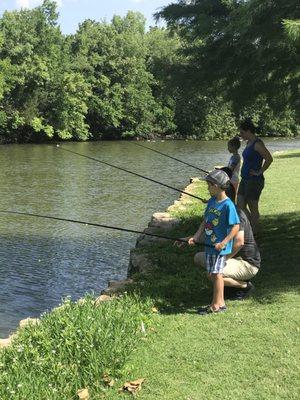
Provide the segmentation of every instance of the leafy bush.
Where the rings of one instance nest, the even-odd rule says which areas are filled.
[[[87,296],[83,302],[74,303],[67,300],[58,308],[42,317],[40,324],[22,329],[14,340],[12,346],[0,352],[0,396],[1,400],[30,399],[35,398],[39,399],[56,400],[60,398],[68,399],[75,398],[78,389],[88,387],[91,394],[101,393],[104,389],[103,377],[105,373],[115,378],[120,372],[125,362],[135,348],[138,340],[141,335],[141,325],[142,321],[146,327],[150,322],[151,305],[149,301],[141,300],[135,295],[126,295],[113,301],[102,303],[96,307],[94,298]]]

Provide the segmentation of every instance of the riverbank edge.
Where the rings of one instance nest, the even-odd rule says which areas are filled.
[[[145,233],[154,234],[158,233],[162,235],[167,234],[175,228],[179,227],[181,223],[181,219],[178,214],[187,211],[190,205],[194,203],[199,203],[199,202],[187,194],[183,194],[176,200],[163,212],[157,212],[153,214],[147,228],[144,231]],[[156,267],[151,259],[147,255],[149,246],[159,243],[166,243],[170,240],[161,238],[153,237],[144,235],[140,235],[137,240],[135,248],[131,249],[128,270],[128,277],[131,278],[136,274],[145,274],[149,273]],[[193,195],[195,195],[199,189],[199,184],[200,180],[197,178],[190,178],[190,183],[182,190],[186,193]]]
[[[59,144],[61,145],[69,143],[84,143],[107,142],[140,142],[144,143],[157,142],[180,141],[202,141],[206,142],[217,141],[226,141],[233,137],[229,136],[224,137],[220,138],[211,138],[200,137],[195,135],[189,136],[180,136],[175,134],[173,135],[159,136],[139,137],[139,136],[132,138],[112,138],[92,139],[79,141],[69,140],[61,140],[59,139],[54,141],[52,140],[28,141],[18,142],[10,141],[0,141],[0,146],[13,145],[54,145]],[[270,135],[259,136],[261,139],[292,140],[298,140],[300,137],[299,133],[292,136]]]

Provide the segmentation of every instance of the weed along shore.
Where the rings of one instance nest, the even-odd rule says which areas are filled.
[[[3,347],[0,351],[0,400],[47,399],[81,399],[86,400],[127,398],[128,392],[137,393],[139,399],[185,400],[246,399],[295,399],[299,397],[299,366],[298,359],[299,341],[299,262],[300,212],[299,196],[300,150],[274,154],[274,163],[266,174],[266,185],[261,202],[261,230],[258,239],[262,256],[262,268],[254,281],[256,289],[252,298],[242,302],[228,302],[228,311],[220,315],[200,316],[195,313],[197,308],[208,303],[211,295],[211,289],[204,272],[194,267],[193,258],[199,248],[176,248],[172,241],[141,235],[131,253],[127,279],[123,281],[112,281],[99,298],[88,296],[75,303],[67,300],[59,307],[35,320],[27,320],[9,341],[1,341]],[[199,225],[205,206],[196,199],[183,194],[165,213],[155,213],[145,231],[176,238],[190,236]],[[184,190],[203,198],[209,198],[205,183],[195,180]]]

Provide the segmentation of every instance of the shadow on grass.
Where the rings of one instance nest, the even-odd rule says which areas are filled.
[[[257,292],[255,298],[261,302],[271,302],[276,301],[276,296],[286,292],[299,290],[300,278],[299,262],[300,256],[300,213],[284,213],[280,215],[272,215],[263,217],[261,223],[262,231],[258,239],[262,256],[262,268],[256,279]]]
[[[298,153],[298,151],[293,153],[287,154],[276,154],[276,158],[296,158],[300,157],[300,150]]]
[[[150,296],[159,307],[162,312],[168,313],[189,312],[196,307],[206,304],[211,300],[212,292],[211,285],[207,280],[205,272],[194,266],[193,257],[198,250],[202,252],[203,248],[188,248],[180,249],[168,244],[157,244],[147,248],[147,253],[156,267],[148,277],[142,276],[141,296]],[[300,246],[298,245],[300,237],[300,213],[286,213],[281,215],[270,215],[262,218],[262,232],[258,240],[262,257],[262,266],[254,281],[256,288],[254,300],[262,304],[272,303],[285,293],[299,290],[299,283],[300,271],[298,266],[300,257]],[[194,233],[199,225],[199,217],[194,217],[184,221],[182,225],[170,233],[175,237],[184,237]]]

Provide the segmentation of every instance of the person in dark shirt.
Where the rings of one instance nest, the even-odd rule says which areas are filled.
[[[233,289],[228,297],[237,300],[242,300],[248,297],[254,289],[254,285],[249,281],[258,273],[261,263],[261,258],[258,246],[255,241],[250,223],[245,213],[241,209],[237,208],[237,210],[240,220],[240,224],[239,231],[235,237],[234,240],[232,251],[227,257],[226,264],[223,270],[223,274],[224,286]],[[205,263],[204,253],[200,252],[195,255],[194,261],[196,265],[204,267]]]
[[[255,241],[251,225],[245,213],[241,209],[237,209],[240,220],[240,229],[234,240],[233,252],[227,256],[226,265],[224,269],[224,286],[238,289],[231,293],[231,298],[241,300],[249,296],[254,289],[254,285],[250,281],[258,272],[261,265],[261,258],[258,246]]]

